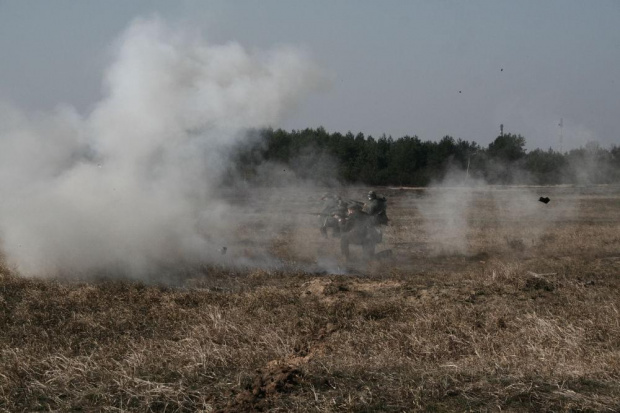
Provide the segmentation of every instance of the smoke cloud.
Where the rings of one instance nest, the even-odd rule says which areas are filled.
[[[113,269],[139,276],[161,265],[183,261],[217,260],[217,247],[229,232],[230,205],[214,194],[227,168],[232,148],[244,143],[246,129],[271,125],[288,113],[301,98],[321,83],[320,73],[310,59],[299,51],[288,48],[250,53],[238,44],[211,45],[195,34],[171,29],[158,18],[135,20],[117,42],[114,59],[104,79],[104,97],[89,114],[82,116],[70,107],[60,107],[53,113],[25,113],[7,103],[0,104],[0,238],[7,261],[25,275],[77,274]]]
[[[560,188],[529,186],[501,186],[489,185],[484,179],[468,177],[464,171],[450,169],[442,181],[432,183],[426,191],[426,196],[417,202],[417,209],[422,219],[422,226],[431,253],[436,255],[453,254],[473,255],[489,249],[499,249],[503,246],[512,249],[520,250],[538,245],[546,234],[562,222],[567,222],[576,218],[578,211],[577,200],[563,193]],[[539,201],[539,196],[550,195],[552,202],[546,205]],[[478,245],[471,241],[477,239]]]

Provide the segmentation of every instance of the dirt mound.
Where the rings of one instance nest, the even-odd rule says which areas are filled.
[[[349,286],[344,282],[327,279],[315,279],[302,284],[302,297],[318,297],[322,299],[325,299],[336,294],[349,291]]]
[[[301,369],[305,366],[318,354],[324,354],[324,340],[329,336],[337,331],[338,327],[329,322],[325,327],[321,328],[316,335],[312,337],[297,350],[295,355],[291,355],[282,359],[273,360],[267,363],[265,367],[256,371],[256,374],[247,380],[244,390],[235,397],[221,413],[269,410],[273,400],[283,394],[293,391],[301,382],[303,375]],[[322,283],[310,282],[315,286]]]
[[[533,273],[528,273],[523,290],[526,291],[542,290],[547,291],[553,291],[555,288],[554,284],[542,275]]]
[[[224,409],[220,412],[236,412],[259,411],[268,409],[269,403],[269,399],[276,396],[280,393],[286,393],[293,389],[299,382],[301,375],[301,371],[295,367],[286,364],[276,363],[269,363],[265,368],[258,370],[252,381],[243,392],[237,395],[235,399]]]

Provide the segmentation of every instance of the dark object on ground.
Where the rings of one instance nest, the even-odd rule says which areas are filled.
[[[220,249],[220,253],[223,255],[225,255],[227,251],[227,248],[228,247],[224,246]]]
[[[269,399],[278,397],[278,394],[289,392],[298,384],[302,374],[300,370],[292,366],[284,365],[274,364],[257,371],[251,383],[246,383],[244,391],[238,394],[228,405],[222,412],[257,411],[261,411],[266,410],[269,405]]]
[[[538,290],[550,291],[554,291],[555,287],[553,283],[543,276],[547,276],[556,275],[556,273],[542,274],[537,274],[529,271],[523,290],[527,291]]]
[[[384,250],[379,252],[375,254],[375,258],[380,260],[387,259],[391,258],[393,254],[392,250],[390,249],[386,250]]]
[[[541,202],[547,204],[550,202],[550,198],[546,197],[540,197],[539,200]]]

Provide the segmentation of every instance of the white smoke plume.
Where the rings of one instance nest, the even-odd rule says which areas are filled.
[[[422,224],[429,247],[429,252],[436,255],[453,254],[474,255],[481,252],[480,248],[487,249],[517,249],[537,246],[545,235],[552,231],[557,226],[577,218],[578,206],[575,199],[565,194],[560,187],[512,186],[498,186],[490,185],[482,179],[467,177],[464,171],[450,169],[442,182],[433,182],[426,191],[427,195],[417,203],[417,209],[423,220]],[[551,197],[551,203],[545,204],[540,202],[539,197]],[[471,239],[477,239],[480,244],[472,244]]]
[[[226,235],[226,204],[212,195],[226,169],[230,149],[244,140],[246,128],[269,126],[277,121],[321,81],[321,76],[309,58],[299,51],[283,48],[261,53],[250,53],[237,44],[209,45],[199,36],[170,28],[158,18],[135,20],[118,41],[114,60],[105,77],[105,96],[89,114],[82,116],[70,107],[62,107],[49,114],[27,114],[5,103],[0,106],[0,231],[1,247],[9,263],[25,275],[47,275],[63,273],[84,273],[114,268],[138,277],[161,264],[197,260],[208,260],[216,249],[212,241]]]
[[[433,182],[427,190],[427,197],[418,203],[418,211],[423,219],[423,228],[428,238],[430,251],[436,254],[450,254],[454,253],[463,254],[470,252],[468,237],[471,225],[469,219],[475,207],[476,193],[486,186],[485,182],[479,179],[469,178],[460,170],[450,169],[441,182]]]

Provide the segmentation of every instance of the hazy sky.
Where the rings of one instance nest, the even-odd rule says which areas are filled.
[[[101,78],[111,58],[111,45],[134,18],[158,15],[170,24],[200,30],[211,45],[235,41],[250,50],[288,45],[306,50],[324,71],[331,84],[305,101],[291,117],[274,126],[289,129],[324,126],[326,130],[398,137],[409,134],[436,141],[446,134],[486,145],[498,135],[501,122],[506,131],[526,136],[529,148],[559,149],[559,120],[563,118],[564,149],[571,149],[594,139],[604,146],[620,143],[620,1],[527,0],[511,1],[332,1],[105,1],[95,0],[17,1],[0,0],[0,100],[7,100],[28,111],[47,111],[59,104],[69,104],[85,115],[101,97]]]

